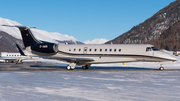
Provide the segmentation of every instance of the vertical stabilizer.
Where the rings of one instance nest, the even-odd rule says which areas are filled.
[[[1,26],[15,27],[16,27],[20,30],[23,41],[25,47],[32,46],[36,44],[41,43],[41,41],[37,40],[33,35],[30,29],[30,27],[26,26],[13,26],[7,25],[3,25]]]
[[[39,43],[41,42],[37,40],[33,35],[29,27],[18,27],[21,33],[24,44],[25,47],[32,46],[38,43]]]

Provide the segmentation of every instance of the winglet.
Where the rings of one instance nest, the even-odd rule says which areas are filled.
[[[26,56],[24,52],[23,52],[18,44],[16,44],[17,47],[19,51],[22,56]]]

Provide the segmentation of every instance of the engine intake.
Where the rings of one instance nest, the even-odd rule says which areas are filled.
[[[36,44],[32,46],[31,45],[31,50],[44,53],[57,53],[58,51],[58,45],[54,43],[38,43],[40,44]]]

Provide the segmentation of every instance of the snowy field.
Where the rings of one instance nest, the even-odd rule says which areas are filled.
[[[144,101],[148,100],[151,101],[179,101],[180,97],[180,71],[56,71],[51,72],[0,72],[0,100],[3,101],[121,101],[135,101],[133,100]]]
[[[0,101],[135,101],[179,101],[180,97],[180,63],[179,59],[176,63],[170,64],[164,64],[165,71],[158,71],[159,65],[160,64],[156,63],[140,63],[142,62],[134,63],[128,63],[124,66],[121,64],[112,64],[94,65],[88,70],[83,70],[79,67],[74,70],[66,70],[65,67],[68,64],[60,62],[48,60],[50,61],[45,62],[52,62],[57,65],[61,65],[61,69],[56,71],[30,71],[26,70],[20,71],[0,71]],[[48,66],[39,66],[38,68],[48,68]],[[28,67],[31,68],[35,68],[36,65]],[[4,66],[5,65],[0,65],[0,68]],[[10,68],[15,68],[15,65]],[[57,66],[51,68],[55,68],[59,67]],[[177,58],[180,59],[179,55]]]

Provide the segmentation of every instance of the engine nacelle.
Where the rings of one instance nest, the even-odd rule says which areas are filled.
[[[47,53],[57,53],[58,51],[58,45],[54,43],[38,43],[40,44],[36,44],[32,46],[31,45],[31,50],[38,52]]]

